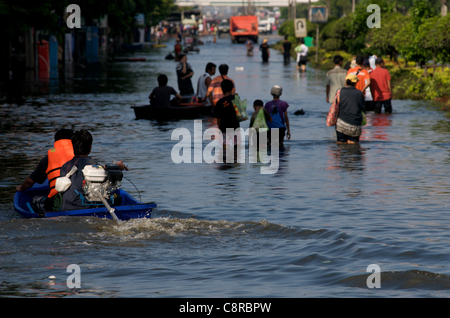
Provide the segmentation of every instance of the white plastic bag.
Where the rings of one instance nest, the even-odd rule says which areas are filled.
[[[57,178],[56,181],[55,186],[55,190],[62,193],[63,192],[67,191],[70,187],[71,186],[71,182],[70,178],[77,170],[77,168],[78,167],[74,166],[72,168],[66,176]]]

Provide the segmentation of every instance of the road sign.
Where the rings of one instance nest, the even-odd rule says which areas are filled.
[[[302,18],[303,19],[296,19],[294,20],[295,28],[295,37],[298,38],[303,38],[307,36],[307,30],[306,23],[306,19]]]
[[[311,6],[310,15],[310,22],[315,23],[326,23],[328,18],[327,9],[327,7],[325,6]]]

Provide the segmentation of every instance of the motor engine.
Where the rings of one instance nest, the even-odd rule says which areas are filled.
[[[82,171],[84,175],[85,179],[83,187],[84,195],[86,200],[93,202],[95,202],[107,200],[111,197],[112,193],[120,187],[123,176],[122,172],[117,165],[113,164],[103,166],[97,165],[86,165]]]

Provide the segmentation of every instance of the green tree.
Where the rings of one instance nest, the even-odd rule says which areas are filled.
[[[350,52],[354,54],[361,54],[366,47],[365,37],[368,32],[367,20],[372,13],[373,12],[367,12],[367,7],[372,4],[379,5],[381,12],[381,16],[385,15],[389,13],[393,12],[395,6],[392,2],[385,0],[363,0],[355,7],[355,12],[351,14],[351,21],[347,25],[347,29],[349,34],[348,39],[344,42]],[[383,17],[381,22],[383,25]]]
[[[450,15],[447,15],[447,16],[440,18],[438,27],[441,35],[442,46],[441,57],[441,61],[445,62],[449,62],[450,60],[450,32],[447,30],[450,30]]]
[[[394,39],[395,36],[403,27],[410,19],[410,18],[399,13],[391,13],[385,14],[382,18],[382,28],[374,28],[370,30],[365,39],[365,41],[369,47],[366,51],[370,51],[379,55],[391,55],[397,63],[397,58],[399,51],[397,43]]]
[[[144,14],[148,26],[156,25],[163,19],[170,14],[172,8],[175,0],[111,0],[109,1],[103,0],[108,13],[108,22],[113,36],[124,36],[129,43],[132,39],[130,32],[135,25],[135,16],[140,13]],[[88,2],[93,0],[84,0]]]
[[[9,0],[0,1],[0,17],[1,37],[11,40],[21,36],[23,31],[27,30],[31,27],[35,27],[36,29],[45,31],[56,32],[61,28],[63,14],[64,16],[65,9],[69,4],[67,0],[39,0],[17,3],[17,1]]]
[[[434,16],[435,16],[435,12],[434,11],[431,3],[427,0],[414,0],[412,10],[411,9],[412,18],[414,29],[417,33],[419,27],[425,20]]]
[[[448,61],[449,53],[448,49],[449,37],[449,18],[432,17],[423,21],[423,24],[419,26],[415,41],[418,52],[428,60],[432,58],[434,66],[438,60],[441,62]]]
[[[418,61],[424,58],[417,50],[415,44],[416,34],[414,31],[414,25],[411,19],[400,29],[400,31],[394,36],[393,40],[396,45],[397,49],[407,61]]]
[[[350,34],[349,28],[349,24],[352,20],[352,16],[351,15],[329,22],[322,30],[320,36],[323,43],[323,48],[327,49],[340,50],[338,49],[348,50],[348,48],[345,44],[345,41],[349,38]]]

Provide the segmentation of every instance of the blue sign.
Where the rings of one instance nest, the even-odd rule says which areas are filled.
[[[311,7],[310,16],[310,22],[315,23],[326,23],[327,21],[327,7],[325,6],[313,6]]]

